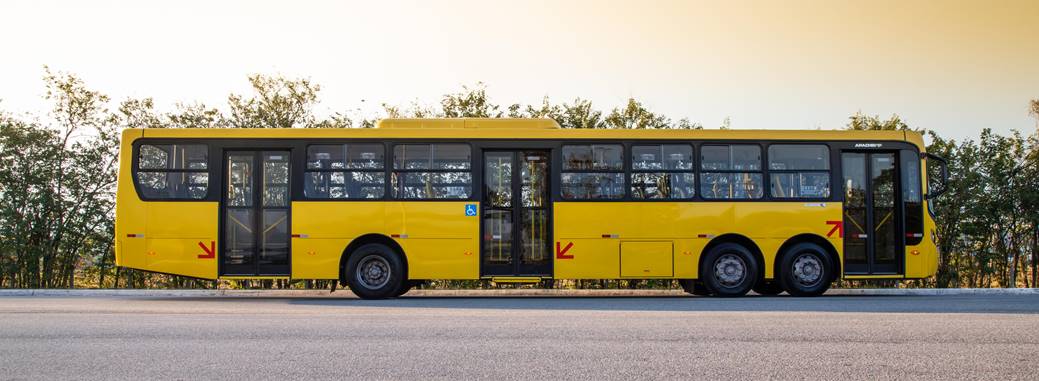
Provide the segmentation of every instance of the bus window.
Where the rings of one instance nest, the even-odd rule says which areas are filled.
[[[316,199],[381,199],[385,193],[385,175],[384,170],[385,150],[383,144],[344,144],[340,145],[312,145],[307,147],[307,159],[304,177],[304,193],[307,198]]]
[[[761,172],[761,148],[757,145],[703,145],[701,149],[701,168],[700,179],[701,195],[708,199],[757,199],[763,196],[763,176]]]
[[[600,144],[598,145],[566,145],[562,147],[563,163],[563,170],[560,181],[563,199],[619,199],[624,197],[623,148],[620,144]]]
[[[178,144],[156,145],[145,144],[140,146],[138,154],[138,163],[136,180],[142,199],[174,199],[196,200],[205,198],[208,191],[208,146],[200,144]]]
[[[773,198],[829,198],[831,194],[830,173],[830,157],[828,145],[787,144],[772,144],[768,149],[771,192]]]
[[[907,245],[917,245],[922,241],[923,235],[923,211],[920,163],[920,155],[912,150],[900,150],[901,182],[903,204],[905,209],[904,218],[905,233]]]
[[[394,170],[391,178],[394,197],[398,199],[469,199],[472,193],[471,156],[471,146],[463,144],[401,144],[394,147]]]
[[[670,144],[666,145],[638,145],[632,146],[631,158],[632,162],[632,197],[638,199],[688,199],[694,196],[693,149],[691,145],[685,144]]]

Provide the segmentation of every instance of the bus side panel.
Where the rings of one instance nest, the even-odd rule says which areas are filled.
[[[774,260],[781,245],[793,236],[808,233],[829,239],[839,254],[841,250],[841,241],[838,231],[830,232],[835,226],[827,221],[841,221],[841,203],[771,202],[561,202],[554,204],[556,240],[561,249],[574,243],[565,254],[574,258],[555,258],[555,278],[617,277],[620,271],[618,242],[631,241],[667,240],[674,242],[673,262],[675,278],[698,278],[698,264],[704,248],[715,238],[724,234],[737,234],[750,238],[763,253],[766,277],[772,277]]]
[[[842,214],[842,204],[837,202],[805,202],[791,201],[789,202],[763,202],[731,203],[735,209],[734,231],[751,238],[761,251],[765,262],[765,278],[774,278],[774,264],[780,248],[788,239],[801,234],[811,234],[828,240],[838,254],[837,260],[841,261],[843,249],[842,233],[839,225],[843,223]]]
[[[141,130],[127,129],[122,132],[121,140],[115,214],[115,253],[116,265],[131,268],[145,268],[145,249],[146,216],[144,204],[137,196],[132,177],[132,144],[135,139],[140,138],[142,134]]]
[[[292,254],[292,277],[298,279],[338,279],[340,260],[346,248],[352,240],[366,234],[380,234],[388,236],[392,233],[387,231],[385,214],[386,202],[352,201],[313,201],[311,202],[293,202],[291,214]]]
[[[933,232],[936,230],[936,225],[929,212],[925,208],[924,215],[924,227],[923,232],[924,236],[919,245],[910,246],[906,246],[905,250],[906,278],[924,278],[933,276],[937,273],[938,257],[938,252]],[[924,208],[929,207],[929,201],[925,201]]]
[[[414,279],[479,279],[479,215],[466,215],[466,205],[474,202],[428,201],[412,201],[387,203],[386,214],[387,226],[391,233],[401,235],[397,240],[403,248],[407,257],[409,278]]]
[[[146,270],[202,278],[213,279],[217,278],[217,269],[218,257],[216,253],[219,247],[217,222],[218,210],[218,202],[146,202],[144,208],[147,214],[146,249]]]

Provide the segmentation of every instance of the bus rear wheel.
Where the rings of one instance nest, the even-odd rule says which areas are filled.
[[[781,286],[792,296],[817,296],[823,294],[829,287],[834,277],[833,271],[834,267],[830,255],[821,247],[812,243],[800,243],[790,248],[785,254],[780,265],[779,281]]]
[[[349,256],[344,273],[347,283],[354,294],[363,299],[381,299],[398,296],[398,292],[405,289],[406,283],[403,262],[398,254],[390,248],[384,245],[376,243],[369,243],[358,248]]]
[[[735,243],[723,243],[712,248],[706,255],[700,269],[700,277],[703,281],[707,289],[717,296],[726,297],[735,297],[744,295],[751,290],[759,275],[757,262],[753,254],[743,246]]]

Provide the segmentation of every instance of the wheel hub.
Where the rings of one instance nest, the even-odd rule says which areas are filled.
[[[820,261],[816,256],[808,254],[803,254],[794,261],[793,268],[793,275],[798,282],[805,285],[813,285],[817,283],[821,280],[822,270],[822,265]]]
[[[746,276],[746,265],[741,257],[731,254],[724,254],[716,261],[714,266],[716,279],[724,286],[729,287],[735,286],[741,283]]]
[[[369,255],[359,261],[356,272],[357,279],[361,286],[370,289],[378,289],[386,285],[389,281],[389,263],[383,258],[376,255]]]

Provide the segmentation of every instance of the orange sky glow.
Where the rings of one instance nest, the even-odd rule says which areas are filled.
[[[622,104],[627,97],[639,98],[652,110],[676,119],[685,117],[715,128],[728,116],[734,128],[830,129],[843,127],[851,113],[899,114],[913,126],[927,128],[957,138],[976,136],[981,129],[1034,131],[1036,123],[1027,113],[1027,100],[1039,97],[1039,1],[628,1],[494,1],[286,2],[240,1],[216,2],[190,0],[173,2],[113,1],[8,1],[0,4],[0,109],[15,112],[42,110],[42,65],[78,74],[91,86],[118,99],[153,96],[161,109],[172,109],[177,102],[202,102],[220,107],[229,92],[246,92],[246,74],[267,73],[308,77],[323,86],[318,114],[352,110],[362,116],[377,115],[379,104],[435,104],[441,95],[482,80],[496,103],[538,103],[546,94],[557,102],[586,97],[603,110]]]

